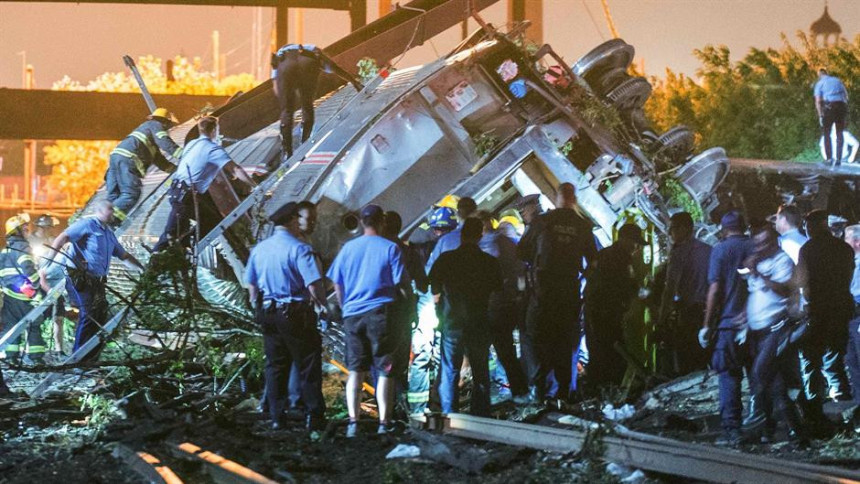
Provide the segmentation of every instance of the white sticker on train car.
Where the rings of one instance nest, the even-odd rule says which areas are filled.
[[[455,111],[459,112],[478,97],[476,90],[464,80],[458,84],[446,94],[446,99]]]

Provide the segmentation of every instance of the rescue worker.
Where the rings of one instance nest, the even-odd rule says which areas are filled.
[[[708,287],[707,278],[709,263],[712,247],[694,237],[694,224],[691,215],[686,212],[678,212],[670,218],[669,236],[673,240],[666,271],[666,277],[657,324],[657,332],[668,347],[666,371],[672,375],[681,375],[707,368],[707,356],[696,346],[698,330],[703,319]]]
[[[717,439],[716,444],[735,446],[744,441],[740,431],[742,410],[741,389],[743,370],[748,360],[741,348],[741,338],[748,292],[744,281],[738,271],[752,252],[752,245],[745,233],[746,225],[741,213],[731,210],[721,218],[721,228],[723,239],[712,248],[708,272],[708,290],[703,328],[699,330],[699,344],[706,349],[713,347],[711,368],[719,374],[719,400],[721,423],[723,434]]]
[[[401,251],[403,263],[409,278],[410,290],[396,300],[394,307],[398,314],[397,319],[406,323],[401,325],[403,342],[398,348],[396,368],[394,372],[395,378],[395,399],[399,405],[406,404],[401,407],[408,413],[408,397],[406,393],[408,386],[408,378],[409,356],[411,345],[411,335],[412,329],[418,322],[416,290],[418,294],[428,292],[429,281],[424,269],[424,263],[417,251],[402,241],[399,235],[402,228],[402,219],[398,212],[392,211],[386,211],[384,219],[384,228],[382,236],[397,244]],[[401,401],[402,396],[407,396],[406,402]]]
[[[418,319],[417,326],[413,328],[411,344],[413,356],[409,372],[409,385],[407,397],[411,414],[423,414],[430,402],[431,382],[435,380],[435,375],[439,360],[439,346],[437,342],[437,332],[438,320],[432,295],[427,289],[419,293],[417,307]],[[455,229],[457,225],[454,210],[449,207],[436,207],[429,219],[429,231],[420,233],[420,239],[414,233],[410,238],[410,246],[428,260],[439,238]]]
[[[781,343],[786,340],[791,329],[788,323],[791,294],[796,291],[791,282],[794,269],[794,261],[779,247],[776,230],[766,226],[755,231],[752,240],[754,248],[750,257],[743,263],[748,272],[748,288],[749,292],[746,311],[747,343],[751,361],[751,370],[748,375],[750,382],[750,402],[748,416],[743,422],[744,430],[752,434],[761,433],[763,444],[771,441],[776,425],[773,415],[774,408],[780,412],[789,428],[789,434],[795,438],[799,436],[799,418],[793,403],[788,396],[783,375],[786,354],[779,349]]]
[[[818,72],[819,78],[814,87],[814,99],[825,147],[826,164],[833,166],[840,166],[842,161],[843,147],[843,133],[845,129],[848,115],[848,91],[840,79],[829,74],[826,69],[822,68]],[[835,153],[830,141],[831,133],[834,128],[836,133],[836,142]]]
[[[810,240],[801,247],[796,273],[798,286],[802,288],[808,309],[809,327],[801,343],[801,373],[804,379],[805,397],[802,403],[804,417],[809,423],[810,430],[817,430],[822,437],[828,435],[831,426],[823,412],[823,403],[828,396],[825,369],[833,372],[835,377],[831,384],[831,392],[836,396],[848,393],[843,357],[848,341],[848,323],[852,319],[854,307],[850,289],[854,265],[854,253],[850,246],[830,233],[827,214],[822,210],[814,210],[806,215],[806,227]]]
[[[531,294],[526,315],[523,350],[533,399],[539,401],[546,397],[547,376],[551,370],[558,384],[557,399],[569,400],[572,378],[572,366],[574,350],[579,344],[581,332],[580,319],[580,279],[583,273],[583,259],[589,266],[596,257],[597,250],[592,230],[592,224],[581,215],[576,208],[576,194],[574,186],[569,183],[562,183],[557,190],[556,209],[535,218],[529,225],[518,247],[518,256],[528,263]]]
[[[628,364],[615,349],[616,344],[624,345],[624,317],[638,293],[639,285],[634,272],[634,257],[645,243],[639,227],[634,224],[625,224],[618,230],[618,240],[612,245],[599,251],[595,262],[590,270],[585,292],[585,321],[586,339],[589,349],[589,364],[587,368],[588,382],[596,389],[611,385],[621,385]]]
[[[304,143],[311,135],[315,121],[314,116],[314,103],[319,76],[321,71],[335,74],[349,82],[359,91],[364,88],[354,77],[342,69],[322,52],[317,46],[310,44],[288,44],[281,47],[271,58],[273,86],[280,107],[281,131],[284,160],[292,156],[293,152],[292,130],[294,112],[300,107],[302,111],[302,133],[301,142]]]
[[[45,256],[54,240],[61,221],[49,214],[43,214],[37,218],[34,224],[35,228],[31,238],[34,254],[37,263],[40,267],[44,265]],[[61,295],[47,312],[53,321],[53,338],[56,351],[61,355],[66,353],[64,344],[65,308],[65,300]],[[65,271],[66,261],[58,260],[58,264],[52,264],[47,274],[48,287],[42,288],[46,293],[57,285],[65,282]],[[55,257],[64,257],[60,254]]]
[[[860,411],[860,224],[845,227],[845,241],[850,245],[854,252],[854,261],[855,265],[850,288],[854,304],[854,310],[853,317],[849,323],[849,340],[846,352],[846,365],[849,372],[854,403],[858,405],[855,409],[853,419],[856,433],[860,431]]]
[[[79,319],[76,327],[73,351],[77,351],[91,338],[97,334],[108,318],[108,307],[106,297],[106,281],[112,257],[120,259],[129,266],[143,270],[142,264],[121,246],[110,225],[114,212],[113,204],[107,200],[98,200],[93,205],[93,215],[81,218],[65,229],[53,242],[52,249],[46,256],[47,260],[46,266],[39,270],[40,281],[43,288],[48,286],[47,275],[56,255],[66,243],[70,243],[70,259],[72,268],[68,269],[66,288],[70,303],[79,310]],[[96,358],[104,344],[103,338],[98,345],[84,357],[88,360]]]
[[[483,233],[478,245],[482,251],[496,258],[500,266],[503,282],[502,290],[493,292],[489,300],[489,327],[491,342],[499,362],[503,368],[514,402],[518,404],[528,403],[528,384],[521,363],[517,357],[513,337],[513,330],[519,325],[518,290],[518,282],[524,271],[524,264],[518,259],[516,251],[516,242],[497,229],[493,229],[493,219],[489,212],[479,210],[476,215],[481,222]]]
[[[39,276],[28,239],[30,218],[28,214],[23,213],[11,217],[5,222],[6,238],[6,246],[0,253],[0,278],[4,300],[1,313],[3,323],[4,333],[8,331],[30,312],[42,299],[38,284]],[[32,363],[37,364],[43,361],[46,349],[45,342],[41,334],[41,319],[30,323],[26,331],[28,335],[23,335],[9,342],[5,349],[7,360],[19,365],[25,352]]]
[[[173,241],[178,241],[184,247],[190,247],[192,238],[189,229],[189,220],[194,219],[198,213],[197,228],[201,238],[214,228],[222,218],[208,192],[210,186],[220,171],[224,170],[234,177],[252,188],[256,185],[242,168],[230,159],[229,155],[216,141],[218,133],[218,122],[216,117],[204,116],[198,122],[200,136],[186,145],[168,193],[171,209],[164,231],[153,249],[154,253],[163,250]]]
[[[460,245],[456,249],[442,253],[432,268],[429,276],[432,292],[440,305],[442,344],[441,352],[442,368],[439,390],[443,413],[456,412],[459,408],[458,384],[464,353],[468,356],[473,374],[470,413],[479,416],[488,416],[490,411],[490,381],[488,363],[490,342],[489,301],[491,294],[502,290],[501,268],[497,259],[482,251],[478,245],[483,230],[482,223],[473,217],[463,220],[460,233]]]
[[[245,279],[252,305],[255,309],[256,320],[262,329],[266,359],[266,394],[273,429],[277,430],[283,427],[288,400],[288,381],[293,363],[299,365],[301,396],[305,409],[307,430],[320,430],[324,428],[325,406],[322,390],[321,337],[317,328],[318,319],[314,306],[322,307],[326,298],[325,287],[320,264],[310,245],[301,240],[297,203],[291,202],[278,209],[269,219],[276,225],[273,235],[252,249],[246,270]]]
[[[469,217],[473,216],[477,209],[477,205],[473,198],[467,197],[462,197],[457,203],[457,216],[461,223],[452,231],[441,236],[435,246],[426,265],[426,271],[428,275],[436,259],[444,252],[456,249],[460,244],[460,231],[465,220]]]
[[[346,243],[336,257],[328,271],[328,277],[333,282],[338,303],[342,307],[343,325],[346,335],[348,379],[346,387],[346,396],[349,419],[346,436],[350,438],[357,436],[362,383],[372,364],[380,375],[375,387],[379,416],[378,434],[394,432],[393,411],[394,380],[391,376],[395,366],[398,346],[406,343],[401,339],[402,332],[398,325],[406,322],[396,320],[397,315],[392,306],[397,297],[397,292],[403,290],[408,279],[398,245],[380,236],[384,222],[384,212],[378,205],[367,205],[360,212],[363,235]]]
[[[121,224],[141,196],[142,180],[150,166],[154,164],[165,171],[172,169],[171,164],[160,151],[177,160],[183,150],[169,136],[167,130],[173,123],[172,115],[164,108],[158,108],[149,115],[146,120],[126,137],[110,154],[109,165],[105,178],[107,199],[114,204],[116,220]]]

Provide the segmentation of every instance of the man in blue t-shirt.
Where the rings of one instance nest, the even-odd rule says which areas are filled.
[[[846,126],[848,111],[848,93],[842,81],[836,77],[829,74],[823,67],[819,72],[819,78],[814,87],[814,94],[816,110],[819,118],[824,144],[826,163],[840,166],[844,143],[843,134]],[[834,154],[831,144],[831,133],[835,125],[836,133],[836,149]]]
[[[346,389],[346,396],[349,418],[346,437],[354,437],[358,430],[357,425],[360,409],[361,384],[373,364],[379,375],[376,391],[380,422],[378,433],[386,433],[392,430],[394,379],[390,378],[395,366],[398,346],[406,343],[401,336],[403,332],[397,325],[406,323],[395,319],[397,312],[391,308],[398,293],[409,280],[402,261],[401,252],[397,244],[381,236],[385,214],[380,206],[368,205],[359,213],[364,235],[346,243],[334,260],[327,274],[334,284],[336,296],[342,308],[343,324],[346,336],[348,379]]]
[[[73,223],[55,239],[47,256],[46,264],[39,271],[41,287],[47,287],[47,275],[56,254],[60,252],[66,243],[71,243],[70,258],[74,269],[69,271],[66,288],[72,306],[79,310],[79,318],[75,333],[75,340],[73,349],[76,353],[86,342],[97,334],[108,318],[108,306],[106,298],[106,282],[112,257],[115,257],[141,270],[144,268],[138,260],[121,246],[110,226],[114,213],[113,204],[105,199],[94,203],[94,215],[82,218]],[[103,339],[95,348],[86,355],[88,359],[96,357],[104,343]]]
[[[273,235],[256,246],[251,252],[246,270],[245,281],[248,286],[257,321],[262,328],[266,361],[266,395],[273,428],[278,429],[282,426],[288,401],[288,384],[291,368],[295,363],[298,367],[302,401],[305,407],[307,429],[320,431],[324,425],[325,404],[322,393],[321,342],[314,305],[322,305],[326,298],[325,287],[319,262],[310,245],[301,240],[298,203],[290,202],[276,211],[269,219],[276,225]]]
[[[224,170],[252,188],[256,185],[241,167],[230,159],[229,155],[216,141],[218,134],[218,123],[216,118],[207,115],[198,121],[200,137],[188,143],[184,148],[182,157],[174,175],[168,194],[171,210],[164,230],[153,250],[157,252],[164,249],[173,241],[178,240],[183,247],[190,247],[189,219],[196,219],[200,238],[204,236],[220,221],[221,217],[208,191],[217,175]]]
[[[705,320],[699,335],[699,342],[705,349],[714,343],[711,366],[719,375],[721,425],[725,433],[716,443],[723,445],[739,445],[743,439],[740,432],[742,407],[741,396],[741,385],[746,361],[740,347],[740,338],[748,293],[745,281],[738,271],[752,252],[752,245],[745,233],[746,226],[742,215],[736,211],[730,211],[721,218],[722,241],[714,246],[711,253],[708,272],[708,292],[706,301]]]

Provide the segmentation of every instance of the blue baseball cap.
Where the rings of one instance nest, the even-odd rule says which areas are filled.
[[[362,220],[374,219],[383,217],[384,213],[383,209],[379,206],[374,204],[370,204],[361,209],[360,216]]]
[[[737,210],[732,210],[723,215],[720,222],[721,227],[726,230],[743,231],[745,228],[745,222],[743,216]]]

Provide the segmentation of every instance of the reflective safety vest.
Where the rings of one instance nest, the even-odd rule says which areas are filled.
[[[7,236],[6,248],[0,250],[0,288],[5,296],[22,301],[35,302],[41,300],[39,292],[39,277],[38,272],[29,242],[18,233]]]
[[[181,156],[182,148],[175,144],[169,136],[163,124],[159,120],[146,120],[132,132],[111,152],[111,156],[118,155],[133,160],[140,176],[144,176],[147,170],[159,157],[163,158],[159,148],[177,159]]]

